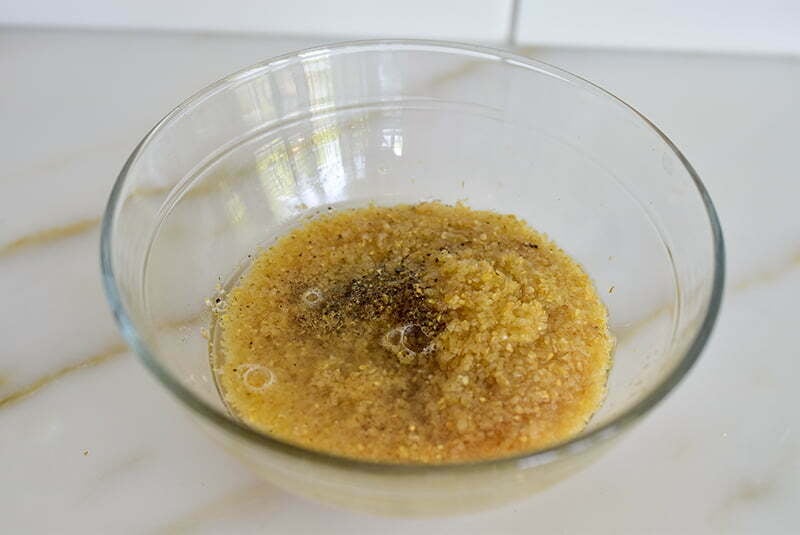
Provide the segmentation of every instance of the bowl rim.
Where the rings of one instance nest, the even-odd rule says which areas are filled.
[[[495,470],[503,466],[525,466],[543,464],[565,455],[580,452],[619,434],[650,411],[672,391],[696,362],[711,334],[720,309],[725,279],[725,246],[719,219],[709,194],[697,173],[679,149],[658,127],[631,105],[594,83],[555,66],[501,49],[455,42],[417,39],[375,39],[338,42],[312,47],[274,57],[244,68],[208,85],[185,100],[158,121],[136,146],[121,169],[110,194],[102,220],[100,247],[100,259],[103,285],[115,319],[127,343],[162,384],[197,414],[250,443],[293,456],[340,468],[372,472],[403,474],[491,469]],[[643,398],[610,421],[590,431],[544,449],[482,460],[433,464],[385,462],[366,460],[306,448],[256,430],[234,419],[197,396],[164,368],[138,335],[137,330],[124,305],[115,277],[111,258],[114,218],[121,201],[121,193],[130,169],[158,132],[187,109],[231,85],[254,77],[292,61],[327,53],[350,53],[381,49],[425,50],[491,59],[542,73],[610,100],[621,106],[646,127],[656,133],[688,172],[703,203],[711,228],[714,264],[712,285],[701,324],[678,364]]]

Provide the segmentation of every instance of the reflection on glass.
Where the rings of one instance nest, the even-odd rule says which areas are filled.
[[[338,123],[332,123],[316,131],[312,134],[313,151],[316,156],[320,185],[324,192],[326,202],[333,202],[341,198],[346,185],[345,169],[343,165],[340,141],[340,132]]]
[[[287,216],[291,205],[286,203],[286,199],[290,199],[294,196],[296,186],[295,175],[292,169],[286,143],[283,139],[274,139],[271,143],[256,151],[256,169],[264,196],[271,210],[280,217]]]
[[[389,149],[398,157],[402,156],[403,152],[403,133],[401,129],[397,128],[384,128],[382,131],[382,147]]]
[[[229,196],[226,201],[230,224],[235,225],[241,223],[245,218],[247,210],[246,207],[241,198],[236,192],[229,192]]]

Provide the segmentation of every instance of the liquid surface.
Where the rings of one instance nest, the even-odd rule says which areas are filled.
[[[557,246],[513,216],[436,203],[354,209],[320,217],[287,234],[258,256],[226,298],[218,318],[219,348],[215,363],[218,385],[230,410],[249,425],[305,447],[368,460],[428,463],[485,459],[543,448],[569,438],[580,431],[603,400],[613,341],[607,330],[607,314],[586,272]]]

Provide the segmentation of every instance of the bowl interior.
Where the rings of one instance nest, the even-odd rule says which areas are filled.
[[[609,310],[610,327],[617,341],[606,401],[583,433],[611,424],[658,393],[669,389],[694,359],[719,280],[719,250],[714,218],[690,168],[661,134],[629,108],[594,86],[550,67],[487,51],[432,44],[370,43],[313,51],[277,60],[217,84],[176,110],[149,136],[130,160],[111,209],[110,260],[126,327],[159,368],[213,410],[224,411],[209,364],[207,332],[211,319],[206,301],[246,266],[249,256],[307,217],[345,207],[436,200],[516,215],[547,234],[586,268]]]

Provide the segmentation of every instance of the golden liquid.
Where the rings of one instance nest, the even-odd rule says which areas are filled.
[[[230,410],[252,427],[310,448],[370,460],[428,463],[485,459],[546,447],[576,435],[603,401],[613,342],[607,327],[607,313],[586,273],[563,250],[513,216],[436,203],[345,210],[313,220],[286,235],[258,256],[225,299],[225,307],[219,318],[219,354],[215,356],[218,383]]]

